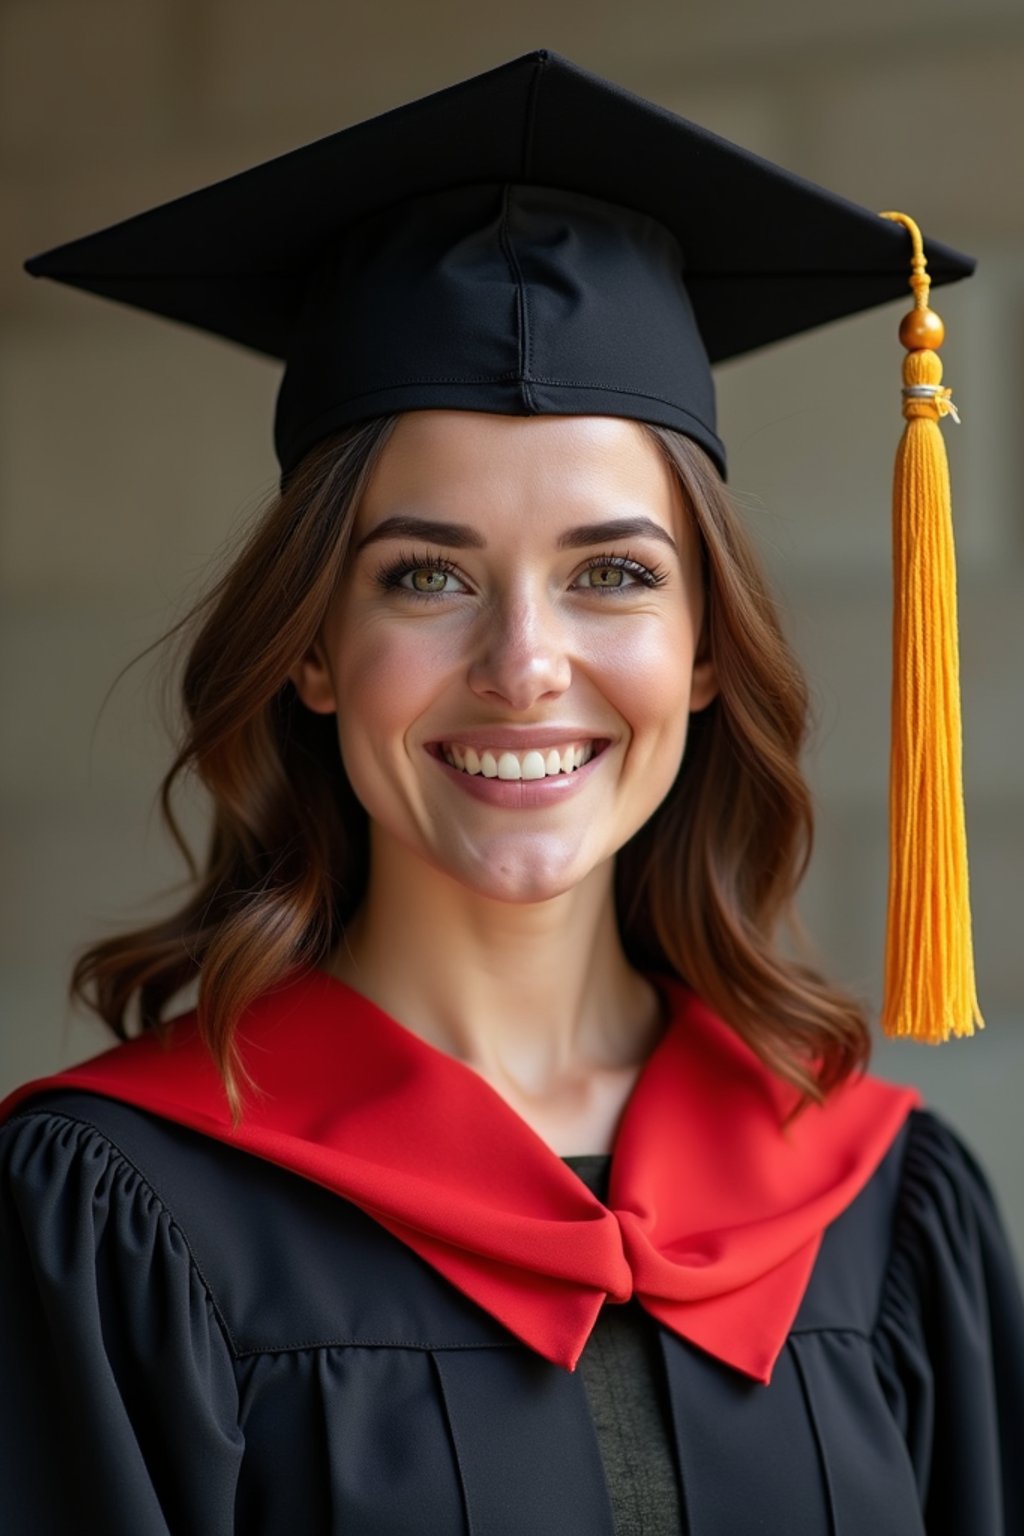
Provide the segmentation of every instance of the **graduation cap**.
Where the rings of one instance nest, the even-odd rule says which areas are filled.
[[[883,1021],[889,1031],[934,1039],[971,1031],[976,1018],[963,834],[953,551],[938,418],[951,409],[936,357],[942,327],[927,306],[927,286],[970,275],[972,259],[929,240],[927,270],[917,226],[860,208],[545,50],[537,51],[30,260],[26,270],[213,332],[285,362],[274,430],[285,479],[315,443],[352,423],[402,410],[450,408],[517,414],[608,414],[676,428],[700,444],[724,474],[726,453],[717,434],[711,364],[906,294],[912,259],[915,306],[902,338],[909,351],[904,389],[907,424],[899,475],[889,944]]]

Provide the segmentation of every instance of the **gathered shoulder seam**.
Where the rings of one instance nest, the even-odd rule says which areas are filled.
[[[204,1292],[206,1299],[233,1359],[238,1360],[241,1352],[186,1232],[150,1179],[133,1160],[107,1133],[85,1118],[50,1109],[28,1107],[11,1116],[0,1131],[21,1121],[44,1120],[79,1127],[97,1137],[108,1149],[113,1160],[135,1175],[143,1189],[150,1195],[182,1242],[188,1254],[190,1265]]]
[[[902,1155],[888,1251],[879,1292],[879,1301],[870,1337],[875,1340],[883,1326],[889,1310],[891,1294],[896,1283],[896,1271],[912,1220],[909,1183],[914,1176],[914,1164],[922,1142],[930,1135],[943,1136],[945,1129],[943,1122],[928,1108],[917,1108],[910,1112]]]

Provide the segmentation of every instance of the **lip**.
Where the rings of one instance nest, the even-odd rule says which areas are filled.
[[[584,734],[582,739],[603,742],[586,764],[568,774],[559,774],[537,780],[505,780],[469,774],[448,764],[441,752],[440,744],[427,747],[428,755],[451,781],[472,798],[492,806],[515,810],[539,809],[561,803],[566,797],[576,794],[588,783],[593,771],[602,760],[609,742],[607,738],[588,737]],[[496,746],[501,744],[492,737],[486,739]],[[450,738],[462,744],[463,737]]]
[[[456,731],[427,744],[427,750],[434,754],[440,754],[442,746],[455,744],[461,747],[471,747],[477,750],[488,747],[519,752],[535,747],[539,749],[593,742],[596,748],[608,745],[610,738],[583,726],[559,726],[555,725],[530,727],[525,726],[485,727]]]

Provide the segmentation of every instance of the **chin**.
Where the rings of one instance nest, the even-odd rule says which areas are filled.
[[[517,850],[500,853],[494,850],[486,859],[478,856],[468,860],[438,860],[437,867],[452,880],[477,896],[490,901],[521,905],[538,904],[553,900],[578,887],[590,877],[603,859],[566,858],[564,854],[546,855],[536,850]]]

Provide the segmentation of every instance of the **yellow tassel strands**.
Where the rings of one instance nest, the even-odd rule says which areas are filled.
[[[920,230],[906,214],[888,212],[881,216],[903,224],[912,239],[911,285],[916,303],[900,324],[900,339],[907,352],[903,366],[903,414],[907,421],[896,458],[893,510],[894,593],[889,886],[882,1026],[887,1034],[936,1043],[983,1026],[975,990],[962,781],[962,749],[955,564],[948,464],[939,422],[948,413],[958,420],[937,353],[945,335],[942,320],[927,306],[930,285]]]

